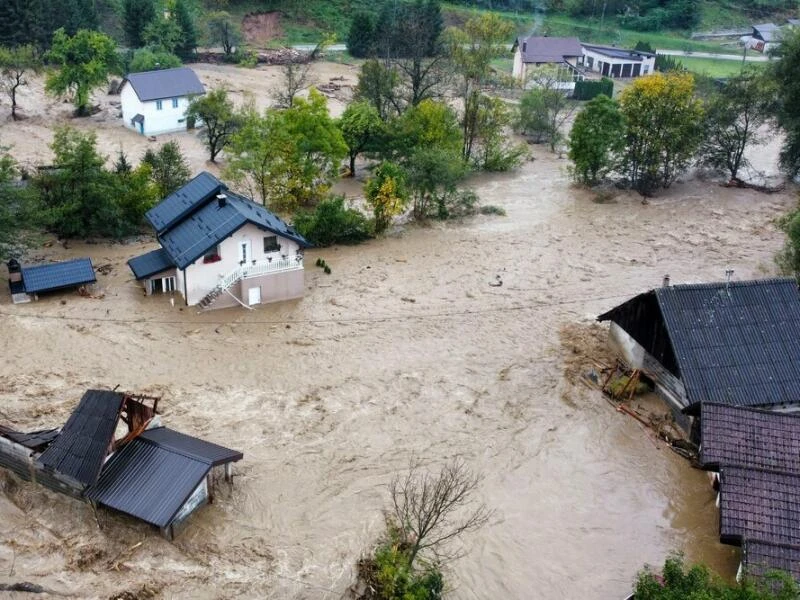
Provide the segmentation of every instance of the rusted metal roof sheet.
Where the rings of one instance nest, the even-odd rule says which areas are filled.
[[[800,475],[800,415],[774,412],[709,403],[702,405],[700,425],[701,431],[700,462],[703,468],[717,470],[724,465],[735,465],[791,473]]]
[[[776,544],[748,539],[743,543],[742,561],[747,578],[762,578],[771,571],[779,570],[790,574],[795,580],[800,581],[800,547],[796,546]]]
[[[93,484],[97,479],[113,439],[124,397],[122,393],[105,390],[88,390],[83,396],[58,436],[37,460],[44,466],[74,479],[85,486]]]
[[[720,538],[723,543],[739,545],[746,539],[763,540],[777,544],[800,545],[800,476],[792,474],[741,467],[725,467],[721,469],[720,484]]]
[[[140,437],[157,444],[161,447],[211,465],[216,466],[230,462],[241,460],[243,456],[241,452],[224,447],[198,438],[181,433],[166,427],[160,427],[145,431]]]

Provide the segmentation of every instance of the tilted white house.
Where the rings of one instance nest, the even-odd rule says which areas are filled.
[[[514,77],[523,82],[528,81],[534,69],[547,65],[555,67],[560,71],[559,79],[563,81],[562,89],[570,91],[574,88],[574,82],[584,78],[579,66],[583,63],[583,52],[580,41],[576,38],[566,38],[529,36],[517,38],[512,48],[514,55],[512,73]]]
[[[187,130],[186,114],[191,97],[205,93],[205,88],[193,70],[186,67],[127,74],[121,87],[120,93],[123,121],[126,126],[135,130],[144,135],[154,135]]]
[[[617,78],[634,78],[655,72],[655,54],[641,51],[612,47],[586,44],[582,44],[584,57],[583,64],[588,71],[592,71],[606,77]]]
[[[156,231],[161,248],[129,260],[128,264],[138,281],[142,281],[147,295],[159,292],[180,292],[188,306],[198,305],[202,308],[222,308],[238,305],[248,306],[302,297],[304,290],[303,250],[311,246],[305,238],[263,206],[233,192],[210,173],[202,172],[145,214],[145,217]]]

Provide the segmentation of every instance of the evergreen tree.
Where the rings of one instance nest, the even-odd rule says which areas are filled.
[[[123,5],[123,24],[126,40],[130,48],[134,49],[144,46],[144,29],[156,18],[156,12],[153,0],[124,0]]]
[[[358,12],[354,15],[348,35],[347,42],[348,52],[353,56],[359,58],[365,58],[370,56],[374,53],[376,38],[376,26],[374,17],[370,13],[362,12]]]
[[[194,55],[197,45],[197,32],[193,17],[185,0],[176,0],[174,7],[174,14],[175,20],[181,31],[182,35],[181,40],[175,49],[178,56],[185,60],[189,59]]]
[[[93,30],[99,30],[99,21],[97,11],[94,0],[67,0],[63,2],[54,2],[53,7],[56,14],[61,14],[62,10],[66,18],[64,23],[60,25],[64,28],[69,35],[75,35],[80,29]]]

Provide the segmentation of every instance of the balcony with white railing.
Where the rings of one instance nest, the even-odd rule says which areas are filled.
[[[275,258],[271,260],[251,261],[240,266],[241,278],[250,278],[272,273],[297,270],[303,269],[303,256],[299,253],[298,255]]]

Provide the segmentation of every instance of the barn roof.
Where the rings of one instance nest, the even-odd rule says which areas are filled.
[[[726,464],[792,473],[800,476],[800,415],[765,411],[726,405],[704,403],[702,407],[700,426],[701,430],[700,461],[703,468],[718,470]]]
[[[122,393],[105,390],[88,390],[84,394],[79,403],[63,427],[59,435],[38,459],[41,464],[62,474],[67,475],[84,485],[88,486],[96,481],[112,443],[124,397]]]
[[[33,265],[23,265],[20,270],[25,292],[30,293],[37,293],[67,288],[96,282],[96,276],[90,258],[78,258],[70,260],[47,264]]]
[[[145,254],[129,259],[127,262],[137,280],[140,280],[171,268],[175,266],[167,253],[162,247]]]
[[[129,443],[111,458],[97,482],[87,493],[87,497],[101,504],[141,519],[159,527],[165,527],[171,523],[194,490],[200,485],[212,466],[242,459],[242,453],[165,428],[158,428],[147,431]]]
[[[125,81],[130,83],[139,99],[143,102],[167,98],[180,97],[205,93],[205,89],[194,71],[186,66],[168,69],[149,71],[129,74],[125,77]]]
[[[647,318],[661,318],[677,368],[677,375],[682,379],[690,405],[702,402],[714,402],[742,406],[765,406],[800,402],[800,294],[795,280],[786,278],[747,281],[667,286],[646,292],[599,316],[598,321],[611,320],[630,333],[641,345],[648,347],[647,332],[653,330],[652,323],[642,323],[637,307],[655,299],[659,315]]]
[[[764,540],[778,544],[800,545],[800,476],[793,474],[741,467],[723,467],[721,471],[720,494],[720,537],[722,542],[738,545],[745,539]]]
[[[583,55],[582,47],[578,38],[572,37],[567,38],[530,36],[526,38],[522,37],[517,39],[516,44],[519,48],[524,63],[563,63],[567,57],[579,57]]]

